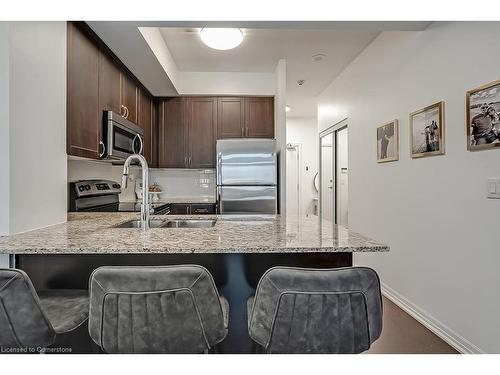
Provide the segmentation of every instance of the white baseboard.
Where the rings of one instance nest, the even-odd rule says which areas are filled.
[[[385,296],[410,315],[458,351],[465,354],[476,354],[485,353],[484,351],[461,336],[423,310],[419,308],[397,292],[385,284],[381,282],[382,294]]]

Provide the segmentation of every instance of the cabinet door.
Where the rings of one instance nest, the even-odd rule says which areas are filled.
[[[144,130],[143,154],[147,161],[149,165],[153,166],[152,149],[152,144],[153,140],[152,133],[152,101],[148,95],[141,90],[139,92],[139,126]]]
[[[185,137],[186,129],[184,123],[184,100],[181,98],[172,98],[160,102],[158,138],[158,166],[161,168],[183,168],[187,167],[187,150],[185,146]]]
[[[99,51],[83,32],[72,23],[68,23],[67,30],[67,142],[67,154],[77,156],[99,159],[99,145],[101,133],[101,118],[98,107],[98,81]]]
[[[217,139],[232,138],[240,138],[244,136],[244,98],[234,97],[220,97],[218,100],[218,108],[217,131]]]
[[[155,100],[153,100],[152,105],[152,136],[151,134],[152,140],[152,167],[158,167],[158,102]]]
[[[274,138],[274,97],[248,97],[245,101],[245,136],[253,138]]]
[[[188,122],[189,128],[188,137],[189,151],[188,168],[215,168],[215,148],[216,136],[217,114],[217,98],[197,97],[188,98]]]
[[[120,106],[120,69],[106,54],[101,51],[99,61],[99,109],[102,117],[102,112],[110,110],[121,114],[122,112]]]
[[[138,90],[133,80],[129,76],[122,72],[121,77],[121,103],[126,109],[125,117],[134,123],[138,124]]]

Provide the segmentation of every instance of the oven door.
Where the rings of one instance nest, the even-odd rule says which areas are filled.
[[[134,124],[120,116],[119,117],[113,112],[111,116],[109,114],[107,123],[105,127],[105,137],[106,141],[105,150],[103,157],[111,159],[124,159],[133,154],[143,154],[144,145],[143,130]]]

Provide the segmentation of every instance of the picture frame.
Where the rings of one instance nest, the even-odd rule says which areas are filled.
[[[495,148],[500,147],[500,80],[496,80],[466,92],[466,125],[467,147],[468,151],[475,151]]]
[[[377,162],[380,163],[390,162],[399,160],[399,124],[397,119],[394,120],[379,126],[376,129],[377,150],[376,154]]]
[[[410,113],[409,118],[410,154],[411,158],[419,158],[431,156],[442,155],[445,153],[445,134],[444,111],[444,102],[440,101],[416,111]]]

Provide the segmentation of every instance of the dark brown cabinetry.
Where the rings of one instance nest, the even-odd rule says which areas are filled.
[[[244,122],[244,98],[238,97],[222,97],[218,99],[218,112],[217,135],[217,139],[232,138],[240,138],[244,136],[244,131],[245,127]]]
[[[123,107],[123,113],[121,113],[124,117],[136,124],[138,123],[138,89],[136,85],[132,79],[126,74],[122,73],[121,76],[121,104]]]
[[[121,104],[120,100],[121,96],[121,74],[120,69],[112,59],[101,51],[99,59],[99,74],[98,72],[99,90],[98,94],[99,102],[99,108],[101,112],[108,110],[123,114],[121,110]]]
[[[187,156],[188,168],[211,168],[215,167],[215,146],[217,127],[217,98],[196,97],[186,99],[187,109],[186,116],[187,114],[188,131],[186,139],[188,144],[188,152]]]
[[[99,59],[99,50],[86,36],[80,29],[70,23],[67,31],[67,45],[68,49],[67,58],[67,154],[97,159],[99,155],[99,144],[101,133],[101,116],[98,107],[98,81]]]
[[[223,97],[218,99],[218,132],[217,139],[236,138],[274,138],[274,97]]]
[[[103,111],[111,110],[125,117],[144,128],[144,154],[151,165],[156,166],[156,109],[151,95],[124,66],[109,49],[83,22],[67,22],[67,151],[68,155],[99,159],[100,145],[103,122]]]
[[[186,128],[184,121],[185,113],[185,100],[181,98],[162,99],[159,104],[158,144],[158,166],[161,168],[187,168],[187,164],[185,138]]]
[[[274,98],[270,97],[247,97],[245,100],[245,134],[244,132],[245,137],[256,138],[274,138]]]
[[[153,103],[150,97],[141,90],[139,92],[139,119],[138,123],[140,127],[144,130],[143,154],[147,161],[150,166],[154,166],[153,151]]]
[[[186,203],[171,203],[169,209],[169,214],[172,215],[197,214],[195,215],[211,214],[215,214],[216,208],[214,203],[194,203],[190,204]]]

